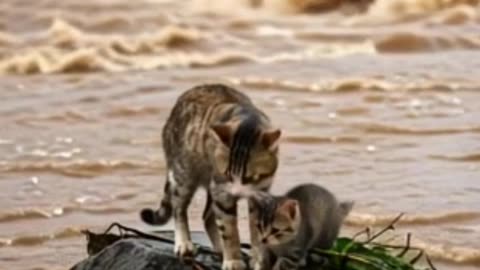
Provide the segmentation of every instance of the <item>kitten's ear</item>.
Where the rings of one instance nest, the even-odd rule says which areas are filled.
[[[289,199],[288,199],[284,201],[279,208],[279,212],[280,211],[284,213],[288,215],[287,216],[293,220],[294,220],[298,213],[297,212],[299,211],[298,202],[297,200]]]
[[[350,213],[354,205],[354,202],[352,201],[344,201],[346,202],[341,202],[339,205],[342,216],[345,217]]]
[[[230,146],[232,139],[233,135],[233,131],[231,126],[226,124],[215,124],[211,126],[211,129],[221,142],[226,146]]]
[[[91,233],[87,230],[81,230],[81,233],[84,234],[87,241],[88,243],[90,240],[90,235]]]
[[[281,135],[281,130],[279,129],[276,129],[272,130],[263,132],[262,137],[262,143],[265,148],[270,149],[274,149],[277,147],[279,139]]]

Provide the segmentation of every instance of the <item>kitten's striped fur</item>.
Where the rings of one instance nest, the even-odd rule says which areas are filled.
[[[187,91],[179,97],[163,129],[162,137],[167,167],[167,179],[164,189],[164,195],[158,210],[144,209],[141,213],[142,220],[150,224],[164,224],[173,216],[175,223],[175,248],[178,255],[184,257],[189,255],[193,252],[188,223],[187,208],[198,186],[207,189],[207,202],[203,216],[205,227],[215,249],[223,252],[223,269],[243,269],[244,266],[240,259],[240,245],[237,224],[236,202],[240,197],[247,197],[258,190],[268,191],[277,168],[278,160],[277,156],[280,131],[272,126],[268,117],[256,107],[247,96],[236,90],[227,86],[218,84],[209,84],[195,87]],[[254,232],[251,239],[255,252],[258,244],[258,235]],[[250,227],[254,228],[256,214],[250,213]]]
[[[257,226],[265,254],[263,263],[260,268],[266,270],[279,270],[296,269],[303,264],[309,250],[313,248],[330,249],[338,235],[339,231],[344,219],[352,209],[354,202],[338,202],[334,195],[324,188],[313,184],[304,184],[293,188],[285,196],[273,196],[266,193],[259,193],[256,198],[256,207],[262,210],[258,212],[258,222]]]

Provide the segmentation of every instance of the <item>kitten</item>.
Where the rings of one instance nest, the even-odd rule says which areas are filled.
[[[344,219],[352,209],[354,202],[338,202],[334,195],[323,187],[312,184],[304,184],[293,188],[285,196],[274,196],[263,193],[256,197],[256,205],[259,209],[257,227],[262,241],[264,254],[261,269],[295,269],[304,264],[309,250],[313,248],[327,249],[331,248],[338,235],[339,231]]]
[[[204,225],[214,248],[223,253],[223,269],[244,269],[245,266],[241,260],[240,244],[237,223],[237,201],[259,190],[267,191],[271,186],[273,177],[277,169],[278,157],[278,143],[281,131],[273,127],[268,117],[256,107],[246,95],[230,87],[219,84],[211,84],[194,87],[182,94],[177,100],[163,129],[162,137],[167,169],[166,182],[164,188],[164,195],[158,210],[146,209],[141,210],[141,218],[148,224],[165,224],[173,215],[175,226],[175,253],[182,258],[191,256],[194,252],[189,229],[187,209],[197,188],[202,187],[207,190],[207,201],[203,215]],[[253,248],[252,255],[257,261],[259,255],[258,248],[259,242],[255,227],[255,207],[250,207],[250,218],[251,239]]]

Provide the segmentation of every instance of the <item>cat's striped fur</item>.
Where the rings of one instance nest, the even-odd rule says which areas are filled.
[[[187,91],[178,98],[164,127],[162,135],[164,152],[167,164],[167,179],[164,189],[164,195],[158,210],[144,209],[141,213],[142,220],[150,224],[164,224],[173,216],[175,224],[175,251],[179,256],[184,257],[192,254],[193,248],[191,241],[188,222],[187,209],[196,190],[200,187],[207,189],[207,202],[203,216],[205,227],[215,249],[223,252],[223,269],[243,269],[244,265],[240,259],[240,245],[237,224],[237,199],[249,196],[258,190],[268,191],[277,168],[278,141],[280,136],[280,130],[273,127],[268,117],[256,107],[246,95],[230,87],[219,84],[209,84],[195,87]],[[255,230],[252,234],[253,256],[257,257],[258,238]],[[250,227],[254,229],[255,219],[254,208],[251,206]]]

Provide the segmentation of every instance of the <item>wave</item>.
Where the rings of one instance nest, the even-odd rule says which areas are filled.
[[[140,170],[157,171],[163,168],[161,162],[145,161],[123,160],[99,160],[95,161],[78,159],[71,161],[28,161],[2,162],[0,169],[1,172],[47,172],[60,174],[73,177],[93,177],[98,175],[111,173],[118,170]]]
[[[16,222],[16,221],[36,219],[48,219],[71,214],[78,213],[85,213],[93,215],[100,215],[111,214],[126,213],[131,211],[125,208],[112,206],[90,206],[72,205],[70,206],[58,207],[51,209],[21,209],[9,212],[4,213],[0,213],[0,223]],[[134,197],[135,195],[127,194],[123,195],[117,196],[117,199],[122,200],[127,200]],[[80,205],[82,202],[82,197],[77,201]]]
[[[475,8],[480,2],[479,0],[375,0],[370,6],[367,12],[367,15],[372,18],[383,19],[385,23],[386,19],[391,22],[395,22],[417,20],[424,19],[428,15],[435,15],[439,12],[443,12],[448,15],[452,10],[456,10],[458,8],[475,10]]]
[[[5,47],[13,46],[19,43],[19,40],[14,36],[10,34],[4,32],[0,32],[0,48]]]
[[[335,136],[327,137],[313,136],[296,135],[298,136],[292,135],[288,135],[283,139],[287,142],[299,144],[309,144],[330,143],[357,143],[361,141],[361,138],[352,136]]]
[[[480,38],[467,36],[437,35],[438,36],[423,33],[403,32],[399,32],[386,35],[377,39],[375,42],[376,51],[383,53],[402,52],[429,52],[453,49],[476,49],[480,48]]]
[[[52,240],[69,238],[81,236],[82,234],[82,229],[73,227],[69,227],[58,232],[51,234],[26,235],[9,238],[0,239],[0,247],[5,246],[29,246],[40,245],[48,241]]]
[[[480,161],[480,153],[473,153],[471,154],[462,155],[456,156],[436,155],[430,155],[431,158],[436,159],[452,161],[457,161],[472,162],[476,162]]]
[[[16,73],[21,74],[96,71],[100,70],[115,71],[150,69],[158,67],[208,65],[222,64],[234,61],[244,60],[243,57],[226,53],[202,53],[170,52],[166,49],[180,48],[199,42],[205,38],[203,33],[194,29],[172,25],[165,26],[157,32],[134,35],[113,35],[89,33],[71,25],[65,21],[58,19],[53,22],[46,36],[35,43],[40,44],[30,47],[27,40],[19,41],[24,45],[19,48],[15,46],[17,42],[1,42],[12,45],[7,56],[0,58],[0,73]],[[8,35],[4,34],[2,40],[14,40]]]
[[[355,127],[367,133],[388,134],[395,135],[393,134],[402,135],[438,135],[453,134],[470,132],[479,133],[480,131],[480,126],[451,127],[437,128],[415,128],[395,125],[389,124],[368,122],[364,123],[351,124]]]
[[[158,51],[166,47],[179,47],[183,45],[195,43],[203,38],[203,34],[198,30],[170,25],[164,27],[156,33],[148,33],[131,36],[116,35],[96,34],[85,32],[62,20],[56,19],[48,31],[48,42],[58,47],[65,48],[72,48],[86,46],[93,46],[97,47],[101,46],[108,47],[125,54],[130,54],[154,52]]]
[[[5,213],[0,214],[0,222],[8,222],[26,219],[28,219],[49,218],[53,216],[53,214],[45,210],[37,209],[28,209],[24,210],[18,210],[13,212]]]
[[[150,70],[158,68],[189,67],[204,67],[223,66],[227,65],[253,61],[254,57],[241,52],[232,52],[226,51],[214,53],[184,52],[173,52],[161,54],[145,56],[131,56],[127,57],[110,48],[82,48],[71,51],[66,51],[53,48],[44,48],[15,55],[0,62],[0,74],[28,74],[43,73],[47,74],[54,73],[72,73],[101,71],[120,72],[130,70]]]
[[[148,33],[133,35],[114,35],[89,33],[60,20],[56,20],[48,31],[47,37],[34,42],[19,39],[9,34],[0,34],[0,70],[0,74],[72,73],[101,71],[120,72],[131,70],[150,70],[160,68],[189,67],[212,67],[246,63],[270,63],[284,61],[295,61],[331,57],[339,57],[352,54],[368,54],[402,52],[430,52],[453,49],[480,49],[480,38],[469,35],[445,33],[434,34],[408,30],[395,30],[385,33],[355,33],[355,42],[351,42],[351,33],[345,33],[345,29],[338,28],[336,33],[303,31],[295,32],[294,37],[298,39],[320,39],[316,43],[292,52],[278,51],[263,55],[256,52],[248,52],[240,47],[223,48],[213,34],[195,29],[170,25],[155,33]],[[221,47],[215,51],[207,48],[212,47]]]
[[[402,225],[436,225],[446,223],[454,223],[478,220],[480,219],[480,212],[476,211],[460,211],[456,212],[452,212],[436,214],[411,214],[405,215],[396,223]],[[367,226],[386,226],[398,215],[377,215],[358,213],[354,212],[346,218],[345,224],[351,226],[358,226],[362,227]]]
[[[428,243],[414,238],[412,246],[422,249],[427,253],[430,258],[450,263],[469,265],[480,266],[480,251],[479,249],[464,247],[452,246],[441,244]]]
[[[37,122],[64,122],[68,123],[89,122],[94,122],[95,120],[90,116],[82,112],[70,110],[64,112],[45,115],[39,115],[23,116],[15,119],[16,123],[28,125]]]
[[[274,89],[277,91],[291,91],[324,92],[336,92],[343,93],[369,90],[380,91],[392,91],[396,90],[409,91],[454,91],[459,89],[468,90],[475,90],[480,88],[480,84],[468,82],[459,82],[452,80],[447,82],[437,81],[428,81],[409,83],[403,83],[391,82],[386,80],[362,78],[346,78],[335,80],[324,80],[313,83],[306,83],[298,81],[288,80],[274,78],[251,76],[244,77],[226,77],[225,80],[232,84],[251,88],[262,89]],[[382,97],[376,96],[373,101],[377,100]]]
[[[416,20],[422,20],[429,16],[440,15],[447,17],[446,23],[452,22],[454,23],[463,22],[468,19],[474,19],[478,17],[475,7],[479,5],[480,0],[261,0],[243,1],[221,0],[194,0],[191,5],[194,10],[213,12],[224,14],[226,13],[230,14],[233,10],[237,11],[256,10],[260,13],[294,14],[307,13],[311,14],[315,13],[324,15],[327,12],[339,14],[346,16],[352,16],[358,24],[372,24],[379,25],[383,23],[395,23]],[[463,11],[459,15],[459,10]]]
[[[157,107],[151,107],[147,106],[139,107],[134,107],[121,106],[113,108],[106,112],[106,115],[110,117],[133,117],[137,116],[154,115],[158,115],[163,111],[161,108]]]

